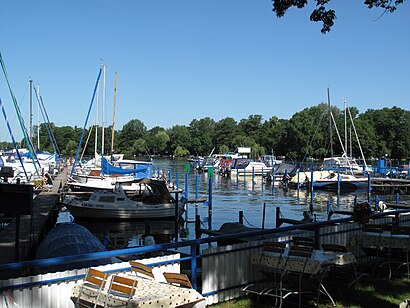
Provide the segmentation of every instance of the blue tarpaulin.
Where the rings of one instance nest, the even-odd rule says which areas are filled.
[[[105,157],[101,157],[101,173],[105,175],[117,174],[128,175],[134,175],[134,177],[139,178],[150,178],[152,175],[152,166],[153,165],[144,163],[138,164],[138,162],[134,162],[134,168],[132,169],[118,167],[111,164],[108,161]]]

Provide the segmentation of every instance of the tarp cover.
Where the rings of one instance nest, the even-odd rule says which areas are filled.
[[[147,178],[151,177],[152,170],[152,166],[148,164],[143,164],[139,165],[137,162],[135,165],[136,168],[132,169],[125,169],[118,167],[114,166],[108,162],[106,158],[105,157],[101,157],[101,173],[107,175],[114,174],[118,174],[127,175],[134,174],[136,178]]]
[[[74,223],[62,223],[53,228],[46,236],[37,249],[36,259],[40,259],[58,257],[104,251],[106,250],[102,244],[89,230],[82,226]],[[78,262],[74,264],[64,264],[57,266],[44,267],[38,270],[38,272],[48,272],[59,271],[77,268],[83,268],[103,264],[112,263],[111,257],[106,259],[102,259]]]

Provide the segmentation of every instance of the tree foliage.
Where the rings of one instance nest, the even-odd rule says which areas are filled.
[[[314,22],[322,22],[322,27],[321,32],[325,33],[329,32],[334,24],[334,20],[336,19],[336,14],[333,9],[327,8],[331,0],[314,0],[316,7],[310,15],[310,20]],[[294,7],[301,9],[305,7],[308,3],[308,0],[273,0],[273,10],[277,17],[283,17],[289,8]],[[365,0],[364,3],[369,9],[376,7],[383,9],[383,14],[387,12],[390,13],[394,12],[397,8],[397,6],[401,4],[406,0]]]
[[[279,119],[274,115],[265,121],[261,115],[252,115],[238,122],[229,117],[216,122],[209,117],[192,120],[188,126],[177,125],[167,130],[158,126],[148,130],[141,120],[133,119],[126,123],[121,130],[115,132],[114,148],[116,153],[123,153],[128,158],[141,155],[164,155],[185,156],[189,154],[207,156],[213,149],[215,154],[235,151],[238,146],[252,147],[252,157],[258,157],[267,153],[284,156],[289,160],[300,161],[305,160],[309,157],[318,158],[329,157],[333,148],[333,155],[343,155],[343,150],[355,157],[361,157],[361,151],[367,159],[388,156],[395,159],[410,159],[410,111],[396,107],[377,110],[370,109],[360,114],[357,108],[351,107],[346,112],[332,105],[331,111],[335,122],[329,120],[329,107],[325,102],[296,112],[289,120]],[[67,126],[57,127],[53,124],[53,132],[63,155],[75,155],[82,132],[80,128]],[[87,156],[94,155],[95,148],[101,153],[101,127],[91,127],[85,131],[81,150]],[[40,150],[53,152],[45,126],[40,125]],[[111,126],[105,129],[105,155],[110,153]],[[13,148],[12,143],[1,143],[4,150]],[[95,147],[95,134],[98,130],[97,146]],[[33,143],[37,145],[36,136]]]

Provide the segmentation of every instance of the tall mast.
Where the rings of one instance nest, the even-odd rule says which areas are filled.
[[[98,120],[99,122],[98,116],[99,98],[99,90],[100,82],[99,80],[97,84],[96,97],[96,107],[95,124],[95,145],[94,150],[95,156],[94,154],[95,162],[95,164],[97,160],[97,156],[98,138]]]
[[[327,88],[328,104],[329,122],[329,129],[330,143],[330,147],[331,157],[333,157],[333,143],[332,128],[331,111],[330,95],[329,88]]]
[[[38,108],[38,118],[37,135],[37,147],[40,151],[40,108]],[[38,95],[40,98],[40,88],[38,84],[37,83]]]
[[[31,79],[29,80],[30,86],[30,129],[29,134],[30,132],[30,139],[32,143],[33,141],[33,112],[32,95],[32,83],[33,83]]]
[[[348,155],[347,151],[348,147],[347,146],[348,142],[347,133],[347,114],[346,101],[344,98],[344,113],[345,129],[345,148],[346,154],[345,152],[346,157]]]
[[[114,135],[115,129],[114,131],[115,121],[116,103],[116,87],[118,76],[117,72],[115,72],[114,85],[114,104],[113,109],[112,124],[112,128],[111,145],[111,155],[113,154],[114,140]]]
[[[103,82],[102,101],[102,137],[101,135],[102,140],[102,144],[101,155],[104,155],[104,141],[105,137],[104,132],[104,124],[105,126],[104,120],[104,116],[105,100],[106,82],[106,64],[103,64]]]

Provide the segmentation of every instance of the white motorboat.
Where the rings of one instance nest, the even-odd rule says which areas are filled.
[[[270,169],[268,168],[264,162],[246,158],[236,158],[232,160],[231,171],[231,176],[242,175],[250,175],[248,176],[266,174]]]
[[[139,185],[139,189],[130,194],[125,192],[120,182],[116,182],[115,189],[108,191],[96,191],[91,194],[89,200],[85,201],[75,198],[66,198],[64,202],[66,206],[74,217],[87,218],[116,219],[150,219],[171,217],[175,217],[176,211],[175,207],[177,202],[168,189],[164,181],[145,178],[132,181]],[[182,213],[183,209],[182,203],[178,209],[178,213]]]

